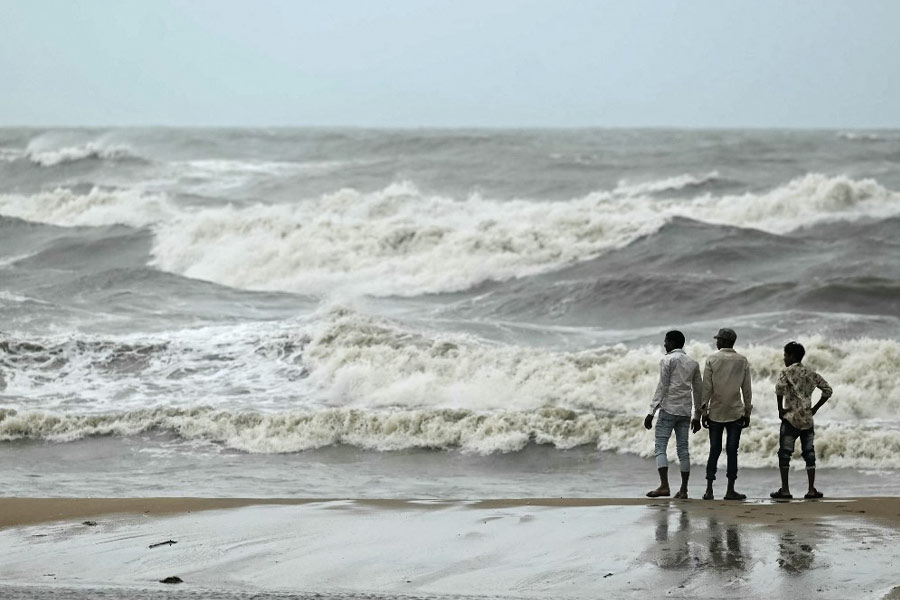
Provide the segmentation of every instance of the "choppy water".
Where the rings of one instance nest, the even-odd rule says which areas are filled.
[[[349,444],[368,452],[426,449],[496,456],[536,444],[648,456],[652,442],[640,424],[654,387],[662,333],[675,326],[689,335],[688,352],[700,361],[712,351],[711,334],[720,326],[734,327],[755,371],[756,424],[744,434],[742,465],[773,466],[777,431],[772,390],[783,343],[796,338],[808,346],[808,362],[833,384],[835,397],[816,419],[820,465],[861,469],[900,469],[900,168],[900,132],[680,131],[618,130],[527,131],[205,130],[22,130],[0,129],[0,370],[8,385],[0,395],[0,449],[24,439],[47,443],[61,452],[85,436],[169,439],[171,452],[217,452],[224,456],[276,455]],[[694,453],[706,451],[700,435]]]

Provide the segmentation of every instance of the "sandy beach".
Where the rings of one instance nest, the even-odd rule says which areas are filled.
[[[175,498],[0,498],[0,544],[5,550],[0,571],[0,591],[8,598],[157,597],[187,590],[206,596],[245,598],[289,593],[301,597],[452,598],[478,596],[519,598],[658,597],[739,598],[789,594],[796,598],[896,597],[899,581],[895,553],[900,523],[900,497],[873,497],[781,502],[757,499],[740,502],[624,498],[533,498],[470,500]],[[168,576],[184,580],[178,586],[159,583]]]

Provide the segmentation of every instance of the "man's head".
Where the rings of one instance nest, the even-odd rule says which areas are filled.
[[[793,364],[801,362],[805,355],[805,349],[802,344],[792,341],[785,345],[783,358],[785,366],[789,366]]]
[[[737,336],[734,330],[729,328],[721,328],[714,337],[716,340],[718,349],[727,348],[733,348],[737,338]]]
[[[679,349],[684,347],[685,339],[683,333],[677,330],[673,330],[666,333],[664,341],[664,346],[667,352],[670,352],[675,349]]]

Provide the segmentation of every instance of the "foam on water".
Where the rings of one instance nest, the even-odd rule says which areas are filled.
[[[33,163],[42,167],[49,167],[91,159],[104,160],[119,160],[135,158],[130,148],[124,145],[106,144],[99,142],[89,142],[84,144],[50,149],[40,149],[40,145],[35,147],[29,146],[24,155]]]
[[[275,331],[216,331],[205,344],[203,332],[192,332],[191,344],[139,347],[112,343],[32,349],[12,342],[1,364],[11,375],[5,403],[18,413],[5,412],[0,427],[0,439],[34,438],[65,441],[89,435],[128,435],[158,428],[186,438],[211,441],[248,452],[290,452],[342,443],[375,450],[414,448],[457,448],[480,453],[517,451],[530,443],[551,444],[561,449],[591,443],[604,450],[649,455],[650,443],[641,423],[656,384],[659,348],[611,346],[576,352],[556,352],[510,345],[487,344],[469,336],[420,332],[345,310],[333,310],[316,320]],[[817,447],[823,466],[900,468],[900,433],[891,422],[900,407],[900,344],[892,340],[857,340],[835,345],[815,337],[806,341],[809,365],[823,373],[836,393],[817,418]],[[774,380],[781,367],[781,348],[766,346],[739,347],[752,363],[755,394],[755,423],[741,441],[746,466],[771,464],[779,427],[774,416]],[[692,342],[686,350],[701,362],[713,350],[706,343]]]
[[[674,217],[782,233],[823,221],[900,215],[900,195],[872,181],[809,174],[764,194],[729,196],[704,195],[690,200],[665,200],[645,195],[659,189],[677,189],[698,180],[691,178],[620,187],[564,202],[487,199],[475,193],[464,199],[425,194],[410,183],[398,183],[368,194],[349,189],[287,204],[228,205],[211,208],[178,207],[164,195],[125,190],[105,191],[96,188],[83,195],[64,188],[32,195],[0,195],[0,214],[55,225],[107,225],[115,223],[155,228],[152,265],[173,273],[245,289],[286,291],[310,294],[405,296],[464,290],[485,281],[528,276],[591,258],[653,232]]]
[[[136,227],[142,227],[177,217],[180,213],[164,194],[144,194],[136,190],[108,190],[95,187],[86,193],[78,193],[67,187],[29,195],[17,194],[0,194],[0,215],[18,218],[29,221],[65,227],[80,226],[102,226],[120,224]]]
[[[811,174],[765,194],[717,197],[707,195],[690,201],[665,201],[628,193],[600,192],[566,202],[494,201],[475,195],[463,200],[421,194],[412,184],[397,184],[370,195],[348,190],[298,204],[209,209],[159,225],[153,252],[155,266],[175,273],[242,288],[321,294],[329,293],[410,296],[467,289],[484,281],[527,276],[597,256],[657,230],[676,215],[708,222],[783,233],[825,220],[900,214],[900,195],[872,181]]]

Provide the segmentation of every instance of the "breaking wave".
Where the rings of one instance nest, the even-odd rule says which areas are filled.
[[[90,436],[127,436],[153,431],[169,432],[183,439],[211,442],[249,453],[290,453],[343,444],[376,451],[393,451],[410,449],[457,450],[482,454],[516,452],[531,444],[546,444],[562,450],[590,444],[601,450],[650,457],[653,441],[638,417],[548,407],[529,411],[480,412],[444,409],[366,411],[340,408],[311,411],[292,411],[269,414],[254,412],[228,412],[205,407],[193,409],[159,408],[89,416],[0,410],[0,441],[27,439],[67,442]],[[817,459],[820,467],[900,468],[900,431],[874,426],[828,424],[816,426]],[[777,463],[778,425],[773,419],[759,420],[741,436],[742,467],[770,467]],[[692,452],[701,457],[709,451],[705,436],[692,437]]]
[[[174,205],[163,194],[148,194],[133,190],[111,190],[94,187],[88,193],[79,193],[67,187],[29,195],[13,194],[0,194],[0,215],[36,222],[66,227],[77,226],[102,226],[120,224],[136,227],[142,227],[176,217],[178,213]]]
[[[53,149],[38,149],[30,147],[26,150],[25,156],[33,163],[42,167],[52,167],[64,164],[87,160],[118,160],[141,159],[136,156],[129,147],[122,145],[107,145],[96,142],[89,142],[84,144]]]
[[[566,202],[494,201],[475,195],[463,200],[422,194],[411,183],[397,184],[368,195],[348,189],[302,203],[203,209],[186,218],[159,224],[153,251],[155,267],[187,276],[241,288],[320,294],[333,293],[407,296],[465,290],[485,281],[524,277],[585,260],[654,232],[674,217],[686,217],[700,221],[783,233],[818,222],[872,216],[885,217],[900,213],[900,195],[870,181],[810,174],[766,194],[716,197],[704,196],[688,201],[659,200],[640,195],[600,192]]]
[[[192,439],[212,441],[249,452],[290,452],[336,444],[351,444],[369,449],[456,448],[483,453],[517,451],[531,442],[563,448],[595,443],[600,449],[646,455],[650,446],[641,423],[656,384],[659,348],[609,346],[578,352],[556,352],[512,345],[489,344],[468,336],[422,332],[336,308],[315,321],[266,329],[258,324],[184,332],[166,342],[87,338],[55,344],[30,340],[7,340],[0,349],[0,368],[10,376],[5,398],[15,400],[0,422],[0,440],[27,438],[66,441],[92,435],[128,435],[156,428]],[[900,346],[895,340],[858,339],[836,344],[816,338],[806,339],[807,363],[828,378],[836,393],[817,418],[817,444],[825,465],[866,467],[900,466],[900,433],[883,425],[900,411]],[[780,369],[781,347],[755,345],[739,348],[753,365],[755,427],[745,434],[749,464],[770,464],[777,441],[777,424],[774,413],[774,381]],[[701,363],[712,350],[707,344],[691,341],[686,351]],[[153,408],[163,398],[167,407]]]
[[[692,185],[696,178],[647,184],[594,193],[568,201],[494,200],[474,194],[464,199],[425,194],[410,183],[395,183],[380,191],[365,193],[349,189],[293,203],[203,208],[177,207],[164,195],[125,190],[108,191],[95,188],[85,195],[63,188],[37,195],[0,195],[0,215],[59,225],[110,225],[153,226],[152,266],[180,275],[244,289],[294,292],[315,295],[344,295],[405,296],[465,290],[486,281],[518,278],[565,267],[597,256],[655,232],[673,218],[682,217],[707,223],[759,229],[778,235],[824,221],[884,218],[900,214],[900,194],[873,181],[809,174],[766,193],[670,199],[649,196],[650,192]]]

